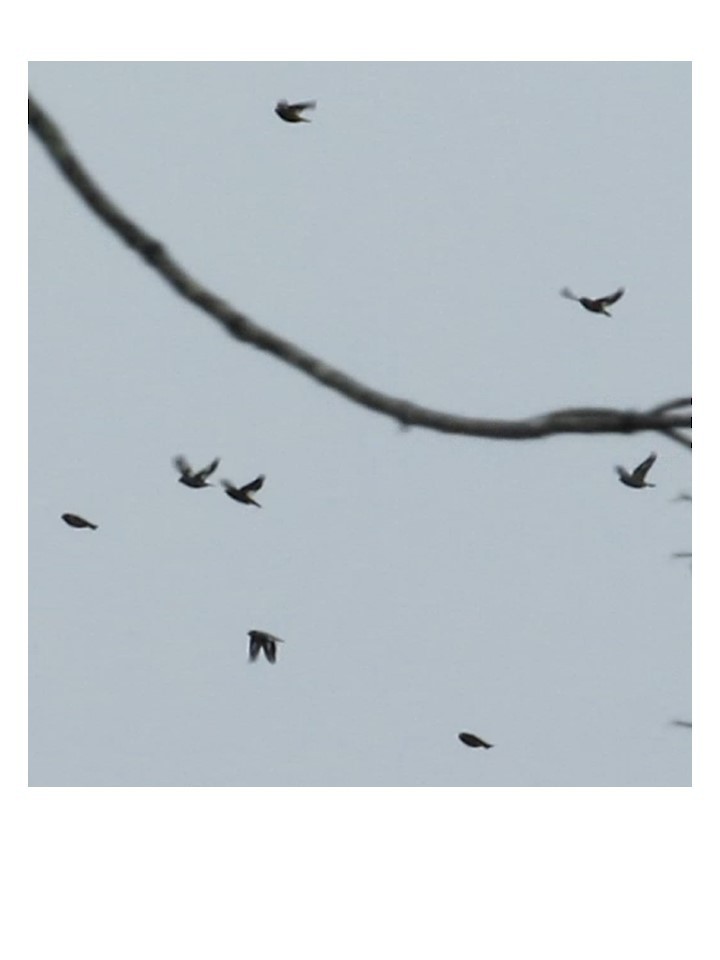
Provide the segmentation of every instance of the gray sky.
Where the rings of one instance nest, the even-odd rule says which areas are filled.
[[[32,136],[30,144],[30,779],[37,786],[682,786],[690,783],[690,732],[669,724],[690,717],[690,572],[671,552],[690,548],[690,504],[670,502],[691,485],[688,451],[654,435],[558,438],[532,442],[489,441],[408,430],[344,400],[272,358],[233,341],[209,318],[182,300],[78,202]],[[523,416],[569,405],[649,406],[690,390],[690,65],[683,63],[57,63],[31,64],[30,87],[107,192],[199,279],[250,317],[378,389],[434,407],[476,416]],[[180,452],[198,467],[220,455],[218,477],[244,482],[265,472],[261,511],[234,503],[218,487],[192,491],[179,484],[170,460]],[[247,629],[267,629],[286,639],[275,666],[247,663]],[[557,296],[564,284],[593,297],[627,287],[609,320]],[[616,482],[614,464],[633,466],[656,449],[653,490],[631,491]],[[311,124],[285,125],[272,112],[278,98],[319,100]],[[58,517],[69,510],[100,524],[97,532],[68,529]],[[456,740],[465,729],[496,744],[491,751],[471,751]]]

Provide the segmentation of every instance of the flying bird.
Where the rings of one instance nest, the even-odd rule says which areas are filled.
[[[193,488],[199,488],[213,485],[207,483],[207,477],[212,474],[220,463],[220,459],[216,457],[208,466],[194,473],[184,456],[176,456],[173,462],[175,467],[180,473],[179,482]]]
[[[624,294],[624,288],[619,288],[615,293],[595,299],[576,296],[569,288],[565,287],[560,291],[560,295],[567,299],[578,301],[586,309],[591,312],[604,314],[609,317],[612,316],[606,308],[619,300]]]
[[[466,745],[473,748],[482,747],[486,749],[490,749],[494,746],[471,733],[465,732],[458,733],[458,738]]]
[[[692,721],[674,719],[672,722],[672,725],[685,728],[692,728]]]
[[[275,112],[280,118],[289,123],[310,122],[307,118],[301,115],[302,111],[310,109],[314,110],[316,106],[316,101],[299,102],[291,104],[286,100],[282,99],[276,105]]]
[[[692,569],[692,551],[678,551],[671,554],[671,558],[684,558],[688,559],[689,564],[689,568]]]
[[[655,484],[646,482],[645,477],[657,458],[656,453],[652,453],[630,473],[622,465],[615,468],[620,480],[623,484],[634,488],[655,487]]]
[[[60,516],[68,525],[77,528],[89,528],[93,530],[98,529],[97,525],[77,515],[70,513],[65,513]]]
[[[265,475],[259,475],[255,480],[243,486],[237,487],[227,480],[221,481],[227,495],[238,502],[255,505],[257,507],[263,506],[253,499],[251,494],[261,490],[265,480]]]
[[[250,662],[254,662],[257,658],[262,650],[267,660],[272,664],[276,663],[277,650],[276,645],[285,641],[266,632],[257,630],[252,630],[247,633],[250,639],[249,646],[249,658]]]

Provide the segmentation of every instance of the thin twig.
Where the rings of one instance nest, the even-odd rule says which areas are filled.
[[[653,408],[651,412],[656,413],[664,413],[670,410],[686,407],[692,405],[692,397],[685,397],[665,402]]]

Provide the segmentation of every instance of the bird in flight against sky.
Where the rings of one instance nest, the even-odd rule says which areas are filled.
[[[252,663],[256,660],[262,649],[267,660],[272,664],[276,663],[277,649],[276,644],[284,642],[282,639],[263,631],[255,630],[248,631],[249,640],[249,659]]]
[[[483,740],[479,737],[471,733],[465,732],[458,733],[458,738],[467,746],[475,748],[482,747],[486,749],[489,749],[495,746]]]
[[[199,488],[213,485],[207,483],[207,477],[212,474],[219,464],[221,459],[217,458],[207,466],[201,470],[194,472],[184,457],[180,455],[175,458],[173,462],[175,466],[180,473],[179,482],[194,488]]]
[[[227,480],[221,481],[227,495],[238,502],[254,505],[258,507],[263,506],[252,498],[251,494],[261,490],[265,480],[265,475],[260,475],[253,481],[243,486],[237,487]]]
[[[623,466],[617,466],[616,471],[619,476],[620,482],[630,487],[636,488],[655,487],[655,484],[646,482],[645,477],[657,458],[656,453],[652,453],[630,473]]]
[[[65,513],[60,516],[68,525],[77,528],[89,528],[95,530],[97,529],[97,525],[77,515],[70,513]]]
[[[677,719],[672,721],[672,725],[685,728],[692,728],[692,721],[680,720]]]
[[[310,122],[307,117],[301,116],[302,111],[307,110],[314,110],[316,106],[316,100],[294,103],[290,104],[284,99],[276,103],[275,112],[280,118],[289,123]]]
[[[565,287],[559,292],[564,298],[577,301],[586,309],[591,312],[604,314],[609,317],[612,316],[606,308],[615,303],[622,297],[625,291],[621,286],[615,293],[595,299],[576,296],[569,288]]]

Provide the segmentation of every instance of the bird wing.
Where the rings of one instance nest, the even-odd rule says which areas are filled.
[[[182,455],[178,455],[173,459],[173,464],[180,473],[184,476],[186,476],[192,473],[191,467],[187,461]]]
[[[250,661],[255,661],[263,647],[263,643],[259,636],[254,632],[250,632],[249,657]]]
[[[645,460],[634,469],[632,476],[634,480],[642,481],[658,457],[655,453],[651,453]]]
[[[277,654],[276,643],[272,638],[268,637],[264,644],[264,649],[267,660],[271,663],[275,663]]]
[[[197,477],[204,480],[215,471],[220,462],[220,458],[216,458],[207,466],[197,473]]]
[[[221,479],[221,484],[225,489],[226,491],[231,492],[237,492],[237,489],[234,484],[224,478],[222,481]]]
[[[308,109],[316,109],[316,100],[311,101],[299,102],[288,105],[288,109],[297,112],[302,111]]]
[[[560,295],[567,299],[576,300],[580,299],[567,287],[565,287],[560,291]]]
[[[264,483],[265,477],[264,475],[260,475],[253,481],[241,487],[239,491],[241,494],[260,491]]]
[[[623,295],[625,291],[621,286],[615,293],[599,298],[599,302],[606,306],[611,305],[618,301]]]

